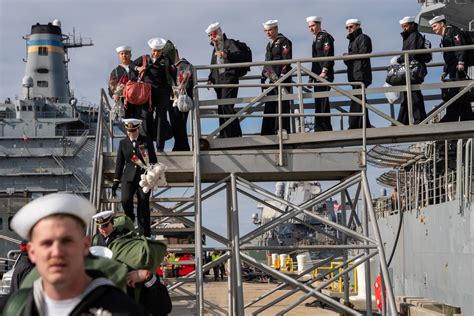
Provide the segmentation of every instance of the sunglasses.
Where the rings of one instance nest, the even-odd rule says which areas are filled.
[[[347,31],[348,29],[352,29],[355,28],[355,25],[348,25],[350,26],[346,26]]]

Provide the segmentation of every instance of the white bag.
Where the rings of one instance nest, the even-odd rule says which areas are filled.
[[[185,91],[183,92],[185,93],[179,93],[173,104],[174,107],[178,107],[179,111],[184,112],[189,112],[193,107],[193,100],[187,95]]]
[[[404,97],[403,93],[399,92],[385,92],[385,95],[387,99],[390,104],[401,103],[404,101]],[[385,81],[383,87],[392,87],[391,85],[386,82]]]

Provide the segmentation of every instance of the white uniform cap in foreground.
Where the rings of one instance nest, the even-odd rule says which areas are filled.
[[[96,211],[95,207],[86,199],[84,197],[68,193],[54,193],[35,199],[24,206],[16,213],[11,222],[11,226],[14,231],[24,239],[29,239],[30,232],[34,225],[42,219],[51,215],[60,214],[66,214],[74,216],[78,218],[87,226],[90,222],[92,217]]]

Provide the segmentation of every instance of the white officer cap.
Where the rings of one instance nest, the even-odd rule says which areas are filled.
[[[163,49],[167,41],[165,39],[161,38],[153,38],[149,40],[147,42],[150,48],[159,50]]]
[[[415,21],[415,16],[405,16],[403,19],[399,20],[399,24],[402,25],[408,23],[414,23]]]
[[[112,219],[112,217],[114,214],[114,212],[112,211],[103,211],[92,216],[98,226],[102,227],[108,225]]]
[[[57,214],[65,214],[74,216],[81,220],[86,226],[90,224],[91,218],[96,211],[95,207],[86,199],[84,197],[68,193],[52,193],[36,199],[23,206],[16,214],[11,221],[11,226],[14,231],[24,239],[30,239],[31,229],[41,220],[46,217]]]
[[[220,26],[219,22],[217,22],[210,24],[206,29],[205,31],[208,35],[211,32],[215,31],[220,28]]]
[[[345,25],[347,26],[352,24],[356,24],[360,25],[361,23],[362,22],[358,19],[353,18],[351,19],[346,20],[346,21]]]
[[[132,50],[131,46],[120,46],[116,48],[116,52],[119,53],[122,51],[130,51]]]
[[[101,246],[92,246],[89,248],[89,252],[93,255],[98,257],[102,257],[110,259],[112,259],[113,255],[113,253],[109,248]]]
[[[322,20],[323,18],[319,16],[310,16],[306,18],[306,22],[320,22],[318,23],[322,22]]]
[[[263,25],[264,29],[267,30],[278,26],[278,20],[269,20],[263,23]]]
[[[430,26],[431,26],[435,23],[439,22],[443,20],[447,20],[446,19],[444,15],[438,15],[440,16],[435,16],[434,18],[429,21]]]
[[[129,119],[124,119],[122,120],[126,129],[129,131],[134,131],[140,127],[142,123],[142,120],[133,118],[127,118]]]

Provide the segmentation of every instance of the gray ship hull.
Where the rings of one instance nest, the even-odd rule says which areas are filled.
[[[471,286],[474,282],[474,226],[473,205],[465,209],[461,216],[458,200],[436,205],[429,206],[419,211],[404,212],[403,223],[397,248],[389,270],[391,274],[396,295],[425,297],[440,302],[461,307],[463,315],[474,315],[474,290]],[[396,215],[380,218],[378,222],[383,239],[386,243],[387,254],[391,252],[397,231],[400,216]]]

